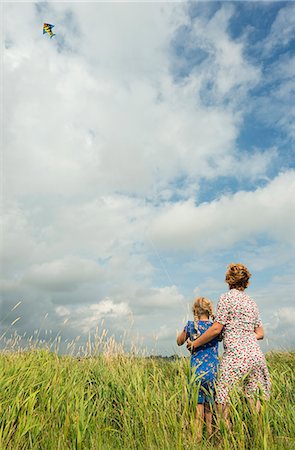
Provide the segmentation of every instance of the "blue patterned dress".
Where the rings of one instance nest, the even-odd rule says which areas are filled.
[[[198,399],[198,404],[210,403],[214,403],[215,389],[215,383],[217,375],[218,365],[218,336],[211,341],[197,348],[191,356],[190,364],[192,372],[194,371],[196,378],[196,382],[199,388]],[[187,337],[194,341],[194,336],[196,333],[193,320],[188,322],[184,329],[187,333]],[[211,327],[213,323],[208,320],[199,320],[198,325],[198,330],[201,334],[201,335]]]

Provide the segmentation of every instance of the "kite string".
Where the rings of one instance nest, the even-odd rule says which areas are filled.
[[[148,235],[148,233],[146,233],[146,237],[150,244],[152,248],[154,253],[157,257],[160,262],[162,268],[165,273],[168,280],[171,285],[176,287],[177,288],[178,288],[177,284],[174,282],[173,281],[164,262],[153,241]],[[182,307],[184,306],[179,296],[177,296],[178,300]]]
[[[154,243],[150,237],[146,234],[146,236],[155,254],[159,260],[162,268],[164,271],[169,281],[173,286],[177,286],[176,285],[173,281],[165,265],[163,260],[158,251]]]
[[[175,286],[178,290],[178,286],[173,281],[164,262],[153,241],[148,235],[148,233],[146,233],[146,237],[150,244],[152,248],[154,253],[157,257],[160,262],[161,266],[167,277],[167,278],[172,286]],[[180,296],[177,295],[177,298],[182,308],[184,308],[184,305],[182,301],[181,300]],[[184,322],[188,319],[184,317],[184,319],[183,317]],[[180,330],[176,330],[177,335],[179,331]],[[190,374],[190,378],[191,380],[191,376]],[[186,315],[187,317],[187,312]]]

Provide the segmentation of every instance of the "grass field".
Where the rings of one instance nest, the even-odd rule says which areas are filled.
[[[205,437],[201,443],[197,443],[194,424],[195,395],[189,402],[189,358],[172,361],[120,354],[101,354],[95,357],[78,358],[71,356],[60,356],[56,353],[45,350],[31,350],[26,352],[1,352],[0,360],[0,448],[13,450],[46,449],[194,449],[294,449],[294,403],[295,353],[271,353],[267,358],[273,384],[271,400],[263,405],[261,413],[257,416],[252,414],[245,399],[238,395],[232,399],[231,412],[233,427],[231,433],[221,422],[210,441]]]

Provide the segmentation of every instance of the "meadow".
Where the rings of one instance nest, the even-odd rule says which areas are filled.
[[[197,441],[194,424],[195,397],[189,369],[189,358],[169,360],[141,356],[133,352],[129,353],[108,351],[82,357],[61,355],[56,351],[31,348],[25,351],[1,351],[0,359],[0,448],[16,450],[39,449],[43,450],[64,449],[170,449],[295,449],[294,404],[295,352],[269,353],[267,359],[272,379],[272,391],[271,400],[263,404],[260,414],[254,414],[241,394],[234,395],[231,402],[232,431],[228,430],[223,422],[216,423],[214,435],[209,439],[205,434],[202,442]]]

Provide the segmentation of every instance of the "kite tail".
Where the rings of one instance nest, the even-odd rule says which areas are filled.
[[[57,34],[52,34],[50,37],[50,39],[54,36]]]

